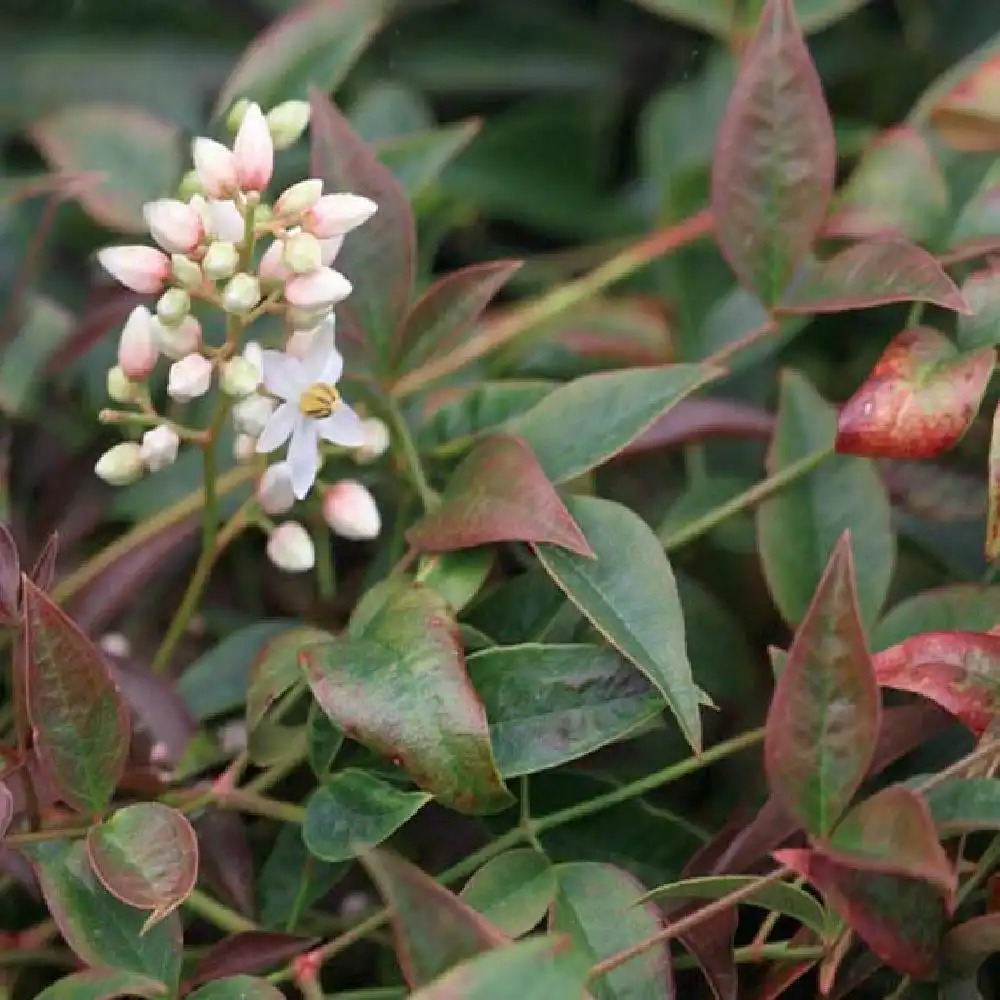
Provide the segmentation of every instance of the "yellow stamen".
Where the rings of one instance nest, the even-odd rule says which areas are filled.
[[[305,416],[316,419],[322,419],[330,416],[340,401],[339,393],[333,385],[324,383],[314,383],[301,394],[299,402],[300,412]]]

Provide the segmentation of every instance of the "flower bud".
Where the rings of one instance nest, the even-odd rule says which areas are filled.
[[[297,100],[290,100],[281,103],[270,110],[265,117],[275,150],[285,150],[297,142],[308,125],[310,117],[310,106],[307,101]]]
[[[220,241],[210,244],[202,261],[202,268],[206,276],[211,280],[216,281],[228,279],[234,274],[239,263],[239,255],[237,249],[233,243]]]
[[[101,456],[95,466],[96,475],[110,485],[119,486],[127,485],[138,480],[143,475],[144,467],[139,444],[132,442],[122,442],[112,447]]]
[[[273,529],[269,536],[266,548],[267,556],[274,565],[285,572],[304,572],[309,570],[315,565],[315,549],[311,538],[306,530],[299,522],[287,521]]]
[[[251,361],[244,357],[238,356],[229,360],[223,365],[220,381],[220,386],[223,392],[235,398],[242,398],[254,393],[260,384],[261,379],[259,371]]]
[[[308,233],[300,232],[285,240],[284,245],[283,259],[286,266],[293,272],[297,274],[307,274],[317,270],[322,266],[322,247],[320,241]]]
[[[286,311],[286,320],[293,327],[299,329],[314,329],[322,323],[330,321],[333,315],[332,307],[328,305],[308,308],[289,306]]]
[[[105,248],[98,253],[98,259],[102,267],[121,283],[130,289],[139,293],[157,293],[161,291],[170,273],[170,259],[162,252],[152,247],[137,245]]]
[[[171,270],[173,278],[183,287],[189,291],[195,291],[200,289],[204,282],[204,276],[201,268],[196,262],[181,254],[176,253],[171,256]]]
[[[277,515],[286,513],[294,506],[295,498],[292,484],[290,468],[286,462],[280,462],[268,467],[260,479],[257,486],[256,495],[259,506],[266,513],[270,515]]]
[[[376,460],[387,451],[390,443],[390,437],[389,430],[385,422],[375,416],[362,420],[362,432],[364,436],[364,443],[354,451],[354,458],[361,464],[367,464]]]
[[[159,299],[156,306],[156,313],[161,323],[172,327],[177,325],[189,314],[191,302],[188,292],[180,288],[169,288]]]
[[[320,238],[328,238],[344,234],[366,222],[377,210],[376,203],[365,197],[348,193],[335,193],[322,196],[302,217],[302,225],[307,231]]]
[[[108,370],[106,379],[107,393],[110,399],[115,402],[123,405],[132,403],[140,399],[141,389],[139,385],[128,378],[120,365],[116,365]]]
[[[235,460],[239,463],[245,463],[254,459],[256,455],[256,438],[248,434],[244,434],[240,433],[235,436],[233,450]]]
[[[297,220],[300,215],[315,206],[322,196],[322,180],[314,178],[310,178],[293,184],[280,195],[273,207],[275,217],[293,220]]]
[[[97,644],[102,653],[115,659],[126,659],[131,656],[132,648],[131,644],[127,637],[120,633],[111,632],[105,634],[99,639]]]
[[[201,183],[195,170],[189,170],[184,175],[178,187],[178,198],[183,201],[189,201],[195,195],[202,195],[203,191]]]
[[[276,238],[264,253],[259,263],[258,272],[261,280],[270,284],[281,284],[291,275],[284,259],[284,241]]]
[[[197,211],[185,202],[172,199],[159,199],[145,204],[142,209],[144,217],[153,239],[165,250],[172,253],[188,253],[198,245],[203,235],[202,221]]]
[[[299,275],[290,279],[286,282],[284,291],[287,302],[294,306],[304,308],[317,308],[323,306],[331,306],[348,297],[353,289],[350,282],[340,273],[329,268],[321,268],[305,275]]]
[[[263,379],[263,350],[260,344],[255,341],[248,341],[244,347],[243,352],[243,356],[253,367],[258,379],[258,383]]]
[[[255,393],[237,402],[232,411],[234,425],[238,432],[256,439],[262,432],[275,407],[274,402],[268,397]]]
[[[124,376],[132,381],[141,382],[147,378],[155,366],[158,356],[158,351],[154,338],[150,312],[145,306],[138,306],[132,310],[121,333],[117,353],[118,363]]]
[[[239,98],[232,106],[226,118],[226,127],[228,131],[235,134],[239,129],[250,103],[247,98]]]
[[[269,182],[273,171],[273,144],[266,120],[258,104],[252,102],[246,107],[234,141],[233,156],[240,185],[244,191],[263,191]]]
[[[178,360],[200,349],[202,341],[202,331],[200,322],[192,315],[188,314],[174,327],[164,325],[157,317],[153,317],[150,324],[155,344],[161,353],[173,360]]]
[[[238,177],[233,153],[226,147],[217,141],[203,137],[196,137],[192,143],[192,156],[197,177],[204,194],[210,198],[228,198],[238,189]]]
[[[321,262],[323,266],[329,266],[335,259],[343,245],[344,239],[344,235],[340,235],[320,240],[321,252]]]
[[[150,472],[157,472],[176,462],[180,440],[178,435],[169,425],[163,424],[144,433],[141,445],[141,458]]]
[[[223,293],[222,304],[226,312],[238,315],[244,315],[250,312],[259,302],[261,298],[260,286],[257,278],[251,274],[243,273],[238,273],[228,283]]]
[[[213,239],[237,244],[243,241],[245,234],[245,219],[233,201],[212,199],[207,202],[206,207],[208,218],[208,227],[209,234]]]
[[[324,520],[335,533],[345,538],[355,540],[366,540],[376,538],[381,529],[381,520],[374,498],[364,485],[354,480],[341,480],[326,489],[323,494],[322,511]]]
[[[167,392],[170,397],[179,402],[187,402],[206,393],[211,385],[212,365],[202,354],[192,353],[175,362],[169,370]]]

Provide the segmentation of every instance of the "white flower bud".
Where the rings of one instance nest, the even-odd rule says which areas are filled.
[[[163,325],[172,327],[176,326],[189,314],[191,302],[188,292],[181,288],[169,288],[159,299],[156,306],[157,316]]]
[[[274,403],[270,398],[255,393],[236,403],[232,411],[234,426],[241,433],[256,439],[262,432],[275,407]]]
[[[274,565],[285,572],[304,572],[309,570],[315,565],[315,550],[312,539],[306,530],[299,522],[287,521],[278,526],[270,533],[266,548],[267,556]]]
[[[199,195],[203,194],[203,189],[196,171],[192,169],[185,173],[178,187],[178,199],[189,202],[193,195]]]
[[[120,486],[127,485],[138,480],[143,475],[144,465],[139,444],[132,442],[123,442],[114,446],[103,454],[95,466],[95,474],[110,485]]]
[[[354,480],[341,480],[326,489],[323,494],[322,509],[324,520],[335,533],[345,538],[355,540],[366,540],[376,538],[381,529],[381,520],[375,500],[364,485]]]
[[[162,252],[154,248],[141,245],[132,245],[106,248],[98,253],[98,260],[102,267],[122,284],[134,291],[144,294],[157,293],[161,291],[170,273],[170,259]]]
[[[179,436],[169,425],[163,424],[144,433],[141,445],[141,458],[150,472],[157,472],[176,462],[180,441]]]
[[[241,463],[245,463],[254,459],[256,455],[256,438],[248,434],[236,434],[234,441],[233,452],[236,462]]]
[[[273,207],[275,217],[291,220],[297,220],[300,215],[313,207],[320,199],[322,195],[322,180],[314,178],[310,178],[293,184],[280,195]]]
[[[237,244],[244,239],[246,227],[244,218],[233,201],[229,200],[213,200],[207,201],[208,227],[209,235],[216,240]]]
[[[323,266],[329,266],[335,259],[343,245],[344,239],[344,235],[340,235],[320,240],[321,252],[321,262]]]
[[[291,477],[291,472],[286,462],[280,462],[268,467],[260,479],[257,486],[256,495],[259,506],[266,513],[270,515],[277,515],[286,513],[294,506],[295,498]]]
[[[289,324],[296,329],[310,329],[314,330],[320,325],[333,319],[332,306],[326,305],[316,307],[308,308],[303,307],[289,306],[286,311],[286,319]]]
[[[145,306],[137,306],[130,314],[123,329],[119,342],[117,356],[119,365],[124,375],[132,381],[141,382],[147,378],[155,366],[158,356],[158,352],[154,337],[151,314]]]
[[[229,360],[223,365],[220,381],[220,386],[223,392],[235,398],[242,398],[254,393],[260,384],[261,379],[259,371],[253,363],[245,357],[237,356]]]
[[[188,314],[174,327],[164,325],[156,316],[152,318],[150,326],[156,345],[161,353],[172,360],[178,360],[200,349],[202,341],[202,331],[200,322],[192,315]]]
[[[167,391],[171,398],[179,402],[187,402],[206,393],[211,385],[212,365],[202,354],[192,353],[175,362],[169,370]]]
[[[116,659],[127,659],[131,654],[132,647],[127,637],[120,633],[114,632],[104,634],[98,641],[98,645],[101,651],[106,655]]]
[[[202,261],[202,268],[206,277],[214,281],[224,280],[232,277],[235,273],[239,263],[239,254],[234,244],[230,242],[218,241],[210,244]]]
[[[171,199],[159,199],[145,204],[142,209],[144,218],[154,240],[165,250],[172,253],[188,253],[198,245],[203,235],[202,219],[194,208],[182,201]]]
[[[201,267],[194,261],[184,255],[175,253],[171,257],[171,271],[174,278],[179,284],[189,291],[195,291],[201,288],[204,282],[204,277]]]
[[[219,142],[205,137],[196,137],[192,143],[192,155],[195,171],[202,190],[207,197],[224,199],[234,194],[238,187],[238,179],[235,160],[232,152]]]
[[[273,171],[274,147],[267,123],[259,105],[252,102],[246,107],[234,141],[233,154],[240,186],[245,191],[261,192],[267,187]]]
[[[303,308],[315,308],[334,305],[349,296],[352,290],[351,284],[342,274],[329,268],[321,268],[310,273],[290,278],[285,285],[285,298],[291,305]]]
[[[349,193],[335,193],[325,195],[303,214],[302,225],[307,231],[320,238],[327,238],[344,234],[368,221],[377,210],[377,206],[375,202],[365,197]]]
[[[310,106],[307,101],[297,100],[291,100],[280,103],[265,115],[275,150],[284,150],[290,147],[301,137],[309,122],[310,116]]]
[[[362,431],[365,441],[354,453],[355,460],[362,464],[367,464],[376,460],[386,452],[390,444],[390,435],[389,430],[385,422],[375,416],[362,420]]]
[[[289,277],[290,273],[284,261],[284,241],[276,238],[270,245],[261,258],[258,270],[261,280],[271,285],[282,283]]]
[[[107,392],[110,399],[119,404],[131,404],[140,398],[141,390],[139,385],[129,379],[120,365],[115,365],[108,370],[106,380]]]
[[[247,98],[239,98],[232,106],[226,118],[226,127],[228,131],[235,134],[238,130],[242,122],[250,102]]]
[[[261,298],[260,286],[256,277],[246,273],[238,273],[228,283],[223,293],[222,304],[226,312],[238,315],[244,315],[250,312],[259,302]]]
[[[263,376],[263,350],[258,342],[254,341],[248,341],[244,347],[243,352],[243,356],[247,361],[253,365],[258,378],[258,382],[262,380]]]
[[[320,241],[309,233],[299,232],[285,240],[284,245],[283,259],[286,266],[293,272],[297,274],[308,274],[322,267],[322,247]]]

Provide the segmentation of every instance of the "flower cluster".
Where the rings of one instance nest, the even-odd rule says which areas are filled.
[[[269,555],[279,567],[293,571],[312,567],[312,540],[297,521],[271,526],[268,515],[286,513],[313,488],[322,464],[321,441],[352,450],[358,462],[373,461],[389,447],[387,428],[376,418],[364,419],[344,401],[337,388],[344,362],[335,345],[335,306],[352,293],[351,283],[332,266],[347,234],[364,223],[377,211],[374,201],[346,192],[324,193],[322,180],[311,178],[291,185],[270,204],[264,196],[273,174],[275,150],[293,145],[308,125],[309,105],[300,101],[288,101],[265,114],[257,104],[240,101],[228,119],[236,135],[231,147],[202,136],[192,142],[193,170],[183,179],[177,198],[163,198],[144,205],[144,217],[156,246],[135,245],[106,248],[97,255],[102,266],[123,285],[138,293],[158,296],[154,307],[136,306],[121,331],[116,366],[108,372],[108,396],[129,411],[104,411],[105,421],[148,428],[139,440],[124,441],[108,450],[96,464],[96,474],[113,485],[124,485],[175,462],[182,440],[214,448],[218,422],[205,429],[190,428],[158,413],[146,385],[162,356],[170,361],[165,392],[178,405],[206,395],[216,383],[236,430],[236,460],[263,462],[257,493],[262,523],[270,526]],[[322,510],[331,529],[348,538],[373,538],[380,529],[378,511],[366,488],[351,479],[323,489]],[[245,340],[248,328],[265,313],[282,317],[285,331],[280,350]],[[206,344],[198,310],[220,309],[227,319],[224,343]],[[288,444],[284,458],[270,465],[260,456],[272,455]]]

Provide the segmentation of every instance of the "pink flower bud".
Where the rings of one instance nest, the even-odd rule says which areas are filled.
[[[218,200],[212,199],[207,202],[208,226],[211,236],[215,240],[238,244],[243,241],[245,233],[245,221],[236,205],[230,200]]]
[[[279,462],[267,468],[258,483],[256,492],[257,500],[262,510],[269,515],[276,515],[286,513],[294,506],[295,500],[290,469],[286,462]]]
[[[273,208],[274,216],[280,218],[297,219],[301,214],[314,206],[320,200],[322,193],[322,180],[314,178],[310,178],[291,185],[281,194],[275,203]]]
[[[324,520],[335,533],[345,538],[355,540],[367,540],[377,537],[381,529],[381,520],[375,500],[364,485],[354,480],[341,480],[326,489],[323,494],[322,509]]]
[[[184,202],[172,199],[160,199],[144,204],[143,214],[153,239],[165,250],[172,253],[188,253],[196,247],[203,237],[203,229],[201,217],[195,209]]]
[[[299,522],[287,521],[276,527],[270,534],[266,548],[267,556],[274,565],[285,572],[306,572],[315,565],[315,549],[311,538],[306,530]]]
[[[238,178],[241,188],[245,191],[263,191],[270,180],[273,170],[274,151],[272,138],[265,118],[258,104],[250,102],[243,115],[234,141],[233,154]]]
[[[206,393],[211,385],[212,367],[211,362],[200,354],[192,353],[174,363],[169,370],[167,395],[179,402],[187,402]]]
[[[260,279],[265,282],[279,283],[285,281],[291,273],[284,261],[284,244],[282,240],[275,239],[270,245],[261,258],[258,270]]]
[[[324,267],[307,274],[295,276],[286,282],[284,291],[287,302],[294,306],[304,308],[314,308],[333,305],[348,297],[353,289],[350,282],[337,271]]]
[[[376,203],[365,197],[349,193],[326,194],[313,206],[303,214],[302,224],[305,229],[321,239],[342,235],[363,224],[374,215],[377,209]]]
[[[332,237],[320,241],[321,251],[321,262],[323,266],[329,266],[334,260],[342,247],[344,240],[343,234],[338,236]]]
[[[157,293],[161,291],[171,271],[170,257],[153,247],[137,245],[104,248],[98,254],[98,259],[102,267],[121,283],[130,289],[139,293]]]
[[[196,137],[192,144],[192,155],[195,171],[205,195],[211,198],[223,199],[232,195],[238,187],[238,178],[234,155],[229,149],[217,141],[203,137]]]
[[[118,347],[118,363],[127,378],[134,382],[144,381],[154,369],[158,356],[158,351],[152,331],[150,310],[143,306],[137,306],[130,314],[122,331]]]

